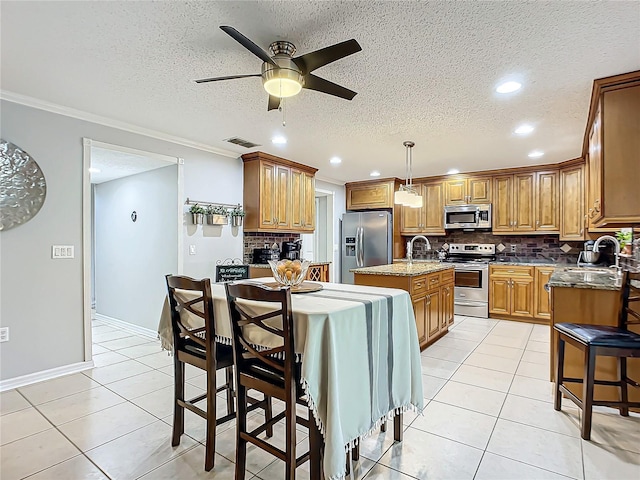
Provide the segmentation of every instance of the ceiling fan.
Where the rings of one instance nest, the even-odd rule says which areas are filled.
[[[297,57],[293,57],[296,50],[295,45],[287,41],[275,41],[270,46],[271,56],[248,38],[230,26],[220,26],[222,30],[263,61],[261,74],[238,75],[200,79],[195,83],[202,83],[251,77],[262,77],[263,86],[269,94],[268,111],[279,108],[282,98],[293,96],[297,94],[304,88],[325,93],[349,100],[353,99],[357,93],[334,83],[312,74],[311,72],[323,66],[363,50],[356,40],[352,39]]]

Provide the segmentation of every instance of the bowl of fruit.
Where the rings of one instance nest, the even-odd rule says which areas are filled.
[[[291,260],[286,260],[274,261],[270,260],[269,262],[274,278],[278,284],[294,287],[298,286],[305,280],[310,263],[309,261]]]

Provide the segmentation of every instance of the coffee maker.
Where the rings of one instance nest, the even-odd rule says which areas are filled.
[[[600,257],[600,253],[593,251],[595,241],[589,240],[584,243],[584,250],[580,252],[577,262],[578,266],[583,266],[587,267],[596,265]]]
[[[300,260],[301,250],[301,240],[297,240],[292,242],[282,242],[282,245],[280,257],[281,259],[296,260]]]

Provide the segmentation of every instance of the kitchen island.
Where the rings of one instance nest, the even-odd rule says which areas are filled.
[[[421,350],[446,333],[450,324],[454,322],[454,270],[452,264],[438,263],[398,263],[352,269],[355,284],[402,289],[408,291],[411,296],[416,322],[419,343]]]
[[[329,282],[329,266],[332,262],[310,262],[310,265],[304,280],[325,282]],[[258,278],[271,276],[272,274],[271,268],[269,264],[249,264],[249,278]]]
[[[565,322],[598,325],[617,326],[621,309],[622,281],[612,269],[574,268],[558,268],[551,277],[548,284],[551,290],[551,326]],[[584,358],[580,351],[568,344],[565,348],[564,375],[567,377],[582,378],[584,371]],[[617,360],[613,357],[597,357],[595,377],[599,380],[618,380]],[[595,385],[594,398],[601,400],[619,400],[619,389],[613,386]],[[551,327],[550,380],[555,381],[555,365],[557,345],[557,334]],[[635,379],[640,378],[640,358],[630,358],[627,362],[628,376]],[[582,399],[582,384],[568,383],[568,387],[578,398]],[[629,400],[640,401],[640,392],[635,389],[629,389]],[[631,324],[630,329],[640,333],[640,326]]]

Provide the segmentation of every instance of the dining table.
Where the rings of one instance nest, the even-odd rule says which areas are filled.
[[[422,412],[424,406],[420,354],[416,325],[410,297],[406,290],[346,284],[317,282],[321,290],[305,293],[294,293],[291,297],[294,327],[294,342],[297,355],[301,361],[301,381],[308,404],[324,442],[321,468],[311,468],[311,472],[324,471],[324,477],[331,480],[345,478],[347,453],[363,438],[375,433],[391,419],[394,423],[394,440],[402,441],[402,414],[407,411]],[[232,332],[224,284],[212,283],[211,287],[213,299],[216,341],[231,344]],[[165,300],[159,324],[158,333],[164,349],[171,350],[173,342],[169,301]],[[203,326],[201,318],[183,310],[181,319],[190,327]],[[275,347],[274,338],[259,336],[251,340],[258,346]],[[274,307],[254,301],[251,307],[258,311],[262,308],[266,312]],[[270,277],[241,281],[266,284],[272,283],[274,279]]]

